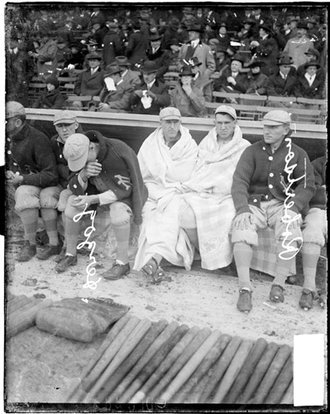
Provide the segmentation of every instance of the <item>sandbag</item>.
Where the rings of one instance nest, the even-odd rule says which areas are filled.
[[[98,335],[104,332],[115,322],[128,312],[129,307],[115,303],[112,299],[101,298],[99,299],[89,298],[85,299],[79,298],[68,298],[55,303],[51,306],[38,312],[36,316],[36,325],[39,329],[55,335],[82,342],[91,342]]]

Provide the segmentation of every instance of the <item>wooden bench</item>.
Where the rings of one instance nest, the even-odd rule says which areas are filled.
[[[239,104],[240,102],[240,94],[238,93],[231,93],[225,92],[213,91],[213,95],[212,93],[214,103],[215,102],[224,103],[234,103]]]
[[[293,123],[314,124],[322,124],[322,118],[320,110],[311,110],[295,108],[281,108],[291,114],[291,120]],[[257,110],[260,114],[259,120],[261,120],[265,114],[272,110],[278,110],[278,107],[258,107]]]
[[[240,103],[244,105],[253,105],[264,106],[266,103],[268,98],[266,95],[246,94],[240,94]]]

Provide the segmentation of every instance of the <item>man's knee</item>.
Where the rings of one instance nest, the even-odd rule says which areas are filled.
[[[257,231],[251,228],[247,229],[243,229],[233,228],[231,234],[231,242],[234,244],[239,243],[243,243],[252,246],[257,246],[258,244],[258,236]]]
[[[58,202],[61,190],[61,186],[53,186],[41,189],[40,194],[40,206],[41,208],[45,208],[56,209]]]
[[[313,243],[318,245],[322,247],[325,245],[325,239],[327,235],[327,221],[326,214],[325,210],[315,208],[311,209],[305,218],[303,225],[302,235],[304,243]]]
[[[115,202],[110,205],[110,220],[112,225],[119,226],[127,224],[131,221],[132,212],[129,206],[124,203],[120,202]]]
[[[64,212],[66,218],[72,219],[78,214],[82,212],[82,210],[76,207],[75,204],[75,200],[76,196],[74,195],[72,195],[68,197]]]
[[[59,196],[58,204],[57,205],[57,209],[61,212],[65,211],[66,206],[69,198],[72,194],[73,195],[71,190],[69,189],[66,189],[62,190]]]
[[[16,189],[15,194],[15,211],[19,212],[26,209],[36,208],[40,209],[40,193],[41,189],[39,187],[28,185],[21,185]]]

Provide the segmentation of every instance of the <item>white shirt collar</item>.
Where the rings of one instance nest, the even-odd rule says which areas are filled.
[[[155,78],[151,83],[147,84],[148,89],[151,89],[154,84],[156,80]]]
[[[200,39],[197,39],[193,40],[189,43],[191,43],[191,47],[192,45],[195,49],[197,47],[200,41]]]
[[[127,68],[124,72],[123,71],[121,75],[122,79],[128,72],[128,69]]]

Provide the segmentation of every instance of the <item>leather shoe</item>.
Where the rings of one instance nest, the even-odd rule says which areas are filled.
[[[284,289],[282,286],[275,284],[273,284],[270,291],[269,297],[271,301],[276,303],[283,302],[284,302],[284,296],[283,291],[284,293]]]
[[[17,261],[22,262],[26,262],[32,259],[36,254],[36,245],[32,245],[28,242],[30,241],[25,241],[23,246],[17,258]]]
[[[248,313],[251,311],[252,307],[252,293],[250,289],[246,288],[243,288],[239,290],[239,298],[237,304],[237,309],[241,312]]]
[[[66,251],[66,247],[62,247],[61,252],[57,255],[55,256],[54,260],[57,264],[58,263],[65,258]]]
[[[120,279],[124,276],[128,274],[130,270],[130,266],[129,263],[123,265],[118,263],[114,263],[114,264],[111,269],[110,269],[102,274],[103,277],[108,280],[116,280]]]
[[[303,289],[299,302],[299,306],[306,311],[312,309],[313,306],[314,294],[311,290],[307,289]]]
[[[66,271],[70,266],[73,266],[77,264],[77,256],[73,256],[67,255],[56,265],[55,270],[58,273],[62,273]]]
[[[61,246],[59,245],[54,246],[50,245],[49,245],[37,253],[37,258],[40,260],[46,260],[52,256],[54,255],[58,255],[59,254],[61,250]]]

